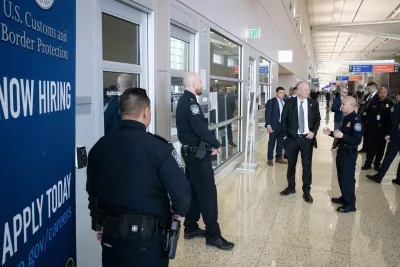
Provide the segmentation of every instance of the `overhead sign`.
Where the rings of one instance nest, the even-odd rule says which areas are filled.
[[[373,64],[369,65],[349,65],[349,72],[374,72],[381,73],[383,72],[387,73],[394,72],[398,72],[399,67],[398,64],[379,64],[371,65]]]
[[[398,65],[396,64],[377,64],[373,66],[373,72],[377,72],[380,73],[382,72],[387,73],[394,72],[398,72]]]
[[[336,84],[336,82],[330,82],[329,85],[331,86],[335,86]]]
[[[247,29],[247,38],[260,38],[261,36],[261,29]]]
[[[2,204],[0,214],[0,266],[28,267],[35,266],[76,266],[75,171],[75,71],[76,23],[76,0],[14,0],[1,2],[0,13],[1,34],[0,45],[0,122],[0,192]]]
[[[373,65],[349,65],[349,72],[373,72]]]
[[[348,81],[349,80],[349,76],[337,76],[336,79],[338,81]]]
[[[361,80],[361,76],[349,76],[349,81],[360,81]]]

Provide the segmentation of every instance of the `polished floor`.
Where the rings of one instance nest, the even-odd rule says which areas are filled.
[[[396,159],[381,185],[369,181],[364,175],[375,171],[360,171],[365,155],[360,155],[357,162],[356,179],[357,212],[350,214],[339,214],[335,211],[336,206],[331,204],[330,197],[340,196],[334,159],[337,153],[330,150],[332,139],[323,135],[322,128],[328,126],[333,127],[333,114],[328,114],[322,106],[321,111],[322,120],[320,133],[317,137],[319,147],[314,151],[313,164],[313,181],[311,193],[314,199],[313,205],[303,202],[301,190],[301,167],[300,160],[297,169],[297,194],[282,198],[279,192],[286,187],[286,165],[277,165],[270,167],[266,165],[266,156],[267,136],[260,140],[257,146],[256,157],[258,167],[255,173],[233,172],[218,185],[219,222],[225,238],[236,243],[232,251],[222,251],[205,246],[205,239],[184,240],[182,233],[176,259],[170,261],[170,266],[174,267],[183,266],[187,267],[204,266],[242,266],[246,267],[267,266],[275,267],[282,266],[358,266],[367,267],[400,266],[400,186],[392,185],[391,181],[395,176],[398,160]]]

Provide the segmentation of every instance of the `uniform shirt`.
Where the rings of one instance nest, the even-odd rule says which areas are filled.
[[[183,216],[188,209],[190,201],[190,186],[184,173],[182,161],[172,145],[163,138],[147,133],[145,125],[137,121],[123,120],[120,128],[106,136],[102,137],[94,146],[89,153],[88,160],[86,189],[89,195],[98,198],[99,207],[109,212],[123,212],[154,215],[168,215],[170,211],[170,199],[172,203],[172,209],[174,213]]]
[[[199,145],[202,141],[208,143],[214,148],[220,148],[220,143],[209,129],[203,113],[200,107],[194,94],[186,90],[178,102],[176,110],[176,122],[178,138],[182,145],[195,146]]]
[[[343,137],[340,139],[338,139],[338,145],[342,144],[350,146],[356,146],[360,145],[361,142],[363,137],[363,127],[359,115],[358,116],[354,110],[353,112],[349,114],[344,117],[341,125],[340,130],[343,134]],[[333,132],[331,132],[330,136],[333,137]]]
[[[387,134],[393,138],[399,138],[400,136],[400,103],[396,104],[391,107],[391,112],[390,116],[391,122],[390,126],[391,128],[390,132]]]
[[[385,128],[388,133],[390,132],[390,114],[391,108],[393,104],[389,99],[385,99],[384,101],[380,101],[377,97],[371,101],[366,110],[367,115],[367,125],[380,125]]]

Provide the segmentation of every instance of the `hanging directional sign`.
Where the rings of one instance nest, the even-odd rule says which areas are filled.
[[[348,81],[349,80],[349,76],[336,76],[336,80],[339,81]]]
[[[373,72],[373,65],[349,65],[349,72]]]

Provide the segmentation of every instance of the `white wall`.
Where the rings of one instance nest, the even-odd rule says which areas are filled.
[[[246,41],[246,29],[251,28],[261,28],[261,38],[257,39],[249,39],[247,43],[276,62],[278,62],[278,50],[293,50],[293,63],[282,63],[281,65],[303,79],[308,79],[309,69],[308,59],[301,43],[294,29],[283,2],[278,0],[249,1],[247,0],[220,0],[216,1],[212,0],[178,0],[182,3],[194,10],[198,13],[243,41]]]
[[[292,74],[287,74],[289,75],[279,75],[278,82],[279,80],[279,86],[285,88],[287,95],[289,92],[289,88],[292,87],[296,86],[296,76]]]

